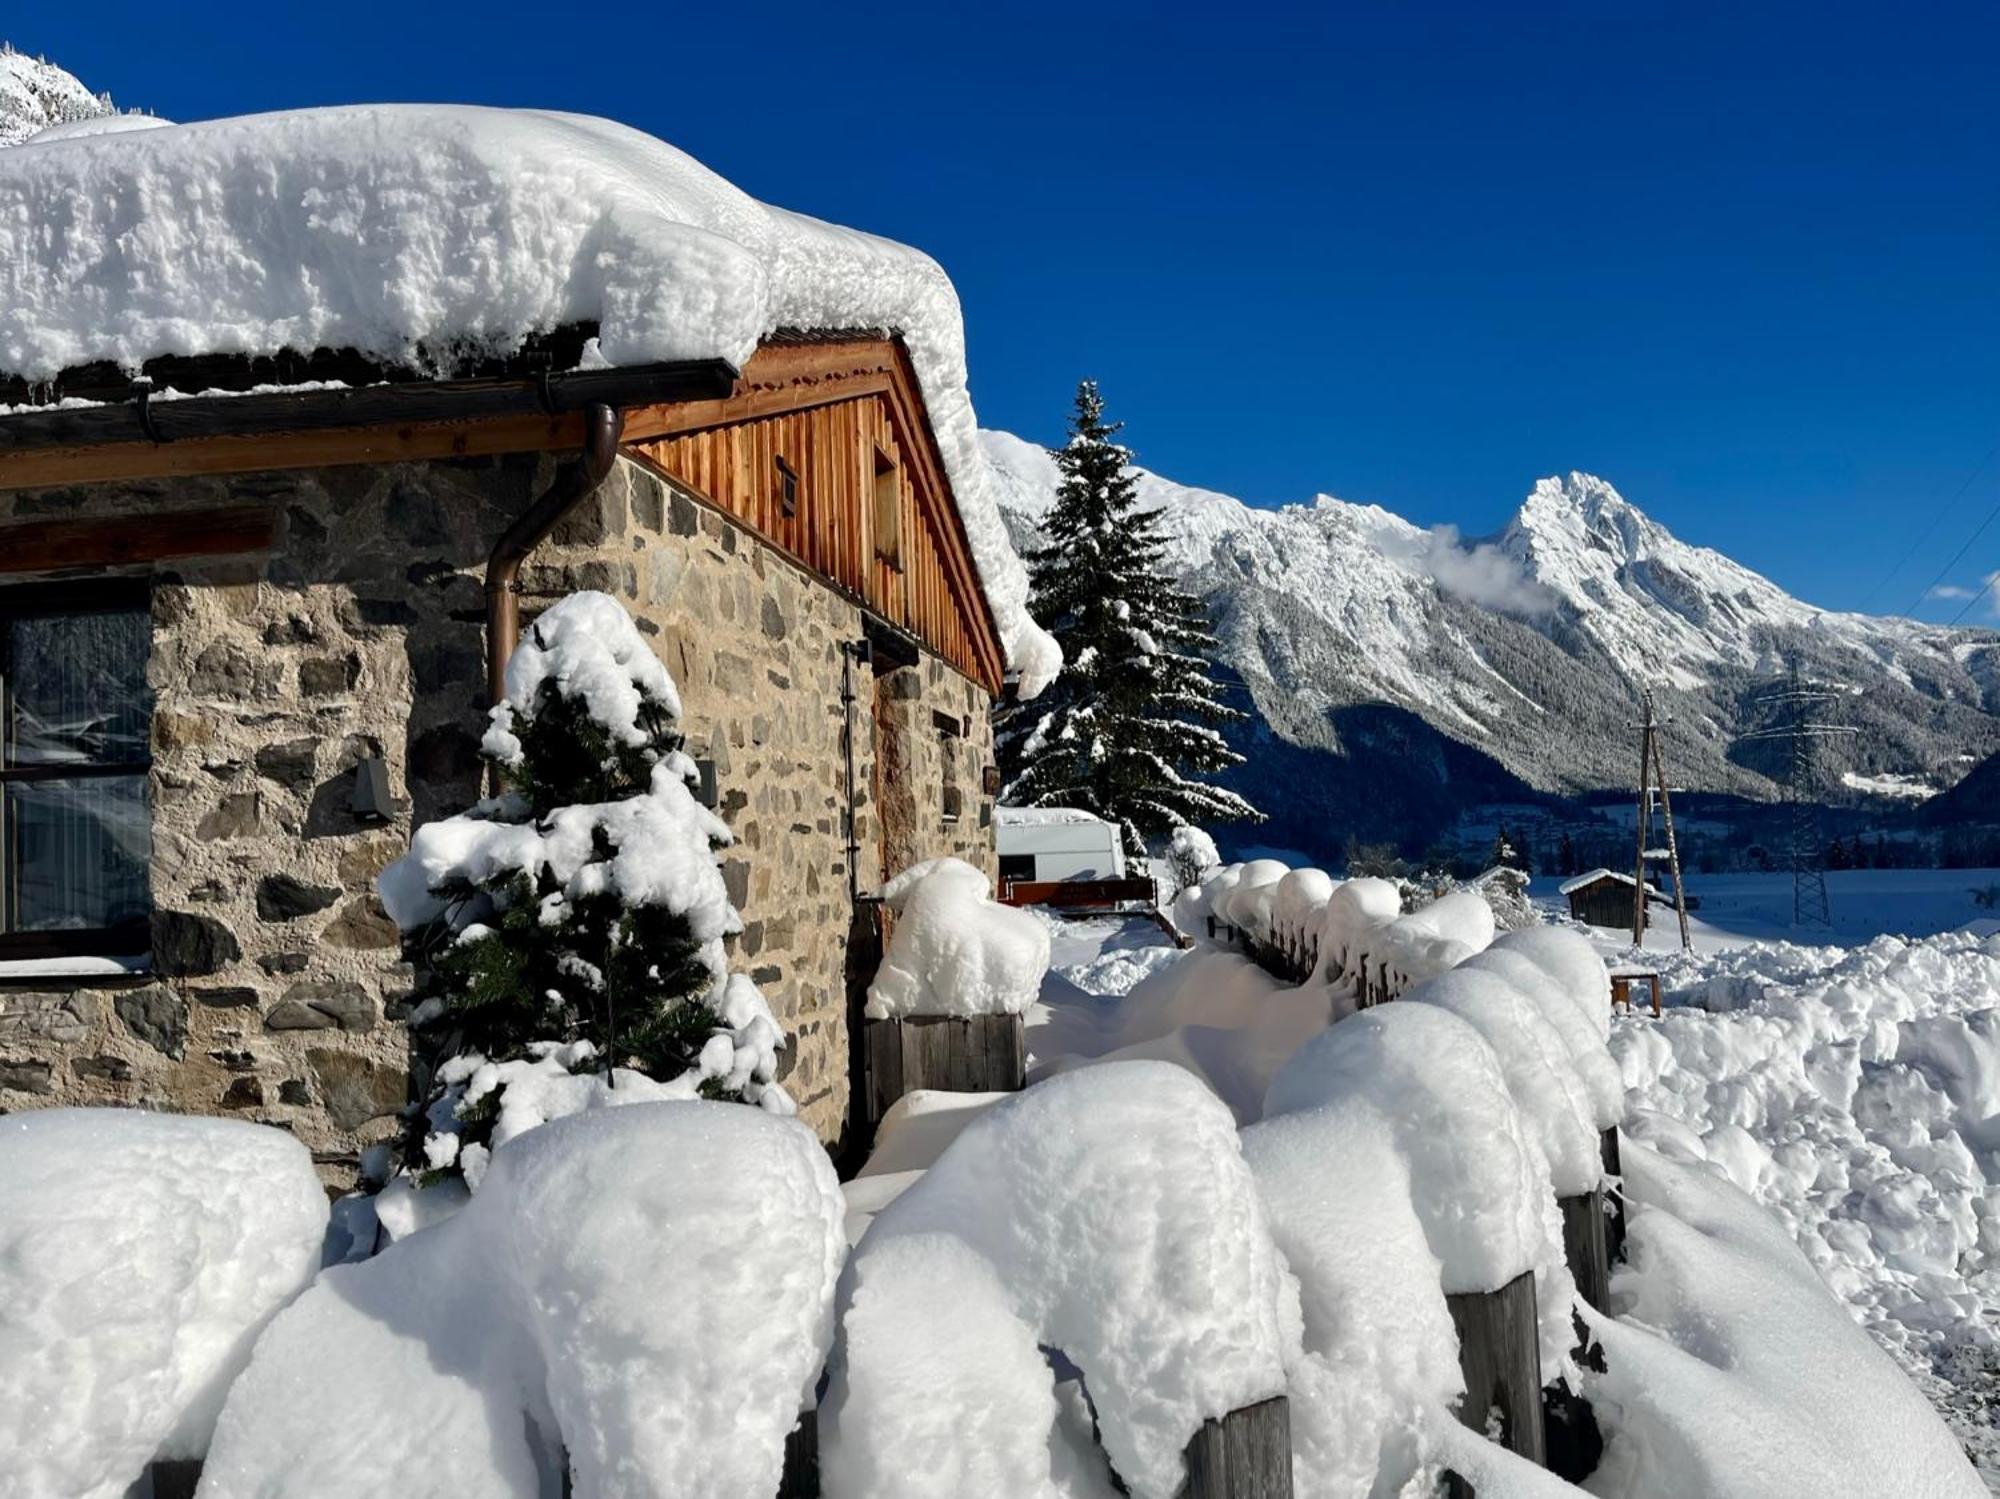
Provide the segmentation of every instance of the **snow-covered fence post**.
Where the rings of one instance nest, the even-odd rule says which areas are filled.
[[[993,901],[984,873],[958,859],[944,858],[916,865],[882,888],[881,902],[897,915],[891,943],[867,995],[862,1119],[870,1133],[898,1098],[919,1089],[965,1092],[1019,1091],[1025,1086],[1026,1050],[1022,1013],[1038,995],[1050,953],[1047,928],[1034,916]]]
[[[1505,1447],[1538,1464],[1545,1464],[1546,1454],[1538,1347],[1538,1308],[1533,1273],[1525,1271],[1495,1291],[1447,1294],[1445,1302],[1460,1341],[1460,1365],[1468,1389],[1457,1414],[1468,1428],[1493,1436]],[[1500,1430],[1492,1432],[1489,1425],[1497,1413]]]
[[[1282,1395],[1231,1411],[1223,1420],[1206,1420],[1186,1448],[1187,1477],[1181,1499],[1289,1499],[1293,1492],[1291,1460],[1289,1402]]]
[[[1562,1220],[1565,1259],[1582,1301],[1600,1312],[1608,1311],[1608,1288],[1610,1257],[1607,1241],[1605,1195],[1601,1188],[1586,1193],[1557,1198]]]

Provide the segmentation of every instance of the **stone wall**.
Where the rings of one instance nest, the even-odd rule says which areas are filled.
[[[0,980],[0,1109],[106,1102],[239,1115],[292,1129],[314,1152],[331,1186],[351,1181],[357,1150],[392,1136],[407,1090],[403,1016],[413,977],[373,890],[373,876],[405,847],[412,824],[459,809],[479,793],[476,729],[484,707],[482,569],[493,542],[553,471],[553,458],[530,456],[0,493],[0,521],[265,503],[280,517],[269,556],[163,566],[153,574],[153,973],[140,979]],[[723,870],[746,924],[731,963],[756,977],[794,1038],[787,1083],[824,1139],[838,1138],[848,1099],[844,972],[850,928],[840,643],[862,637],[859,608],[726,519],[627,459],[522,571],[528,612],[577,586],[605,588],[631,605],[682,687],[690,751],[717,764],[720,811],[738,837]],[[953,851],[991,868],[990,807],[978,788],[992,751],[985,695],[929,656],[878,680],[858,668],[853,709],[861,888],[883,877],[875,794],[875,718],[891,726],[901,773],[881,793],[900,802],[919,857]],[[357,762],[382,759],[398,805],[386,822],[365,823],[350,810]],[[959,820],[941,816],[946,782],[961,788]],[[952,740],[937,729],[934,711],[971,729]]]
[[[524,615],[577,588],[599,588],[622,598],[659,648],[680,689],[689,751],[716,764],[719,812],[738,840],[723,856],[725,877],[746,925],[732,959],[758,982],[792,1039],[785,1080],[807,1121],[829,1142],[841,1133],[848,1105],[847,965],[851,907],[848,901],[846,724],[841,647],[865,635],[861,608],[727,516],[691,497],[650,467],[627,459],[523,568]],[[993,872],[990,802],[980,794],[981,768],[993,760],[988,700],[982,688],[927,653],[915,667],[853,668],[854,777],[858,885],[864,894],[913,861],[953,852]],[[912,839],[884,860],[882,811],[899,801],[908,805]],[[943,789],[949,773],[963,789],[958,821],[945,822]],[[944,746],[931,716],[945,713],[970,732]],[[877,753],[908,768],[877,790]],[[890,743],[880,743],[878,700],[886,705]]]

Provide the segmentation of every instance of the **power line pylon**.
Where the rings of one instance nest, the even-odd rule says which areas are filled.
[[[1648,888],[1647,869],[1649,860],[1664,859],[1670,868],[1682,950],[1692,950],[1682,875],[1672,817],[1671,800],[1657,732],[1665,721],[1657,719],[1651,689],[1643,691],[1643,721],[1637,726],[1641,733],[1634,882],[1633,946],[1643,947]],[[1666,842],[1663,849],[1649,848],[1655,800],[1661,813]]]
[[[1830,906],[1825,877],[1823,831],[1817,799],[1821,773],[1816,747],[1821,740],[1858,732],[1856,728],[1829,722],[1820,717],[1826,704],[1838,702],[1845,694],[1838,686],[1803,677],[1795,654],[1774,689],[1753,699],[1753,705],[1768,710],[1776,721],[1741,737],[1743,741],[1778,740],[1786,741],[1786,767],[1783,786],[1789,833],[1789,856],[1794,882],[1794,925],[1831,926]]]

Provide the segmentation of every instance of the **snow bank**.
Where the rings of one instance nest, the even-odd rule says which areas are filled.
[[[1243,1130],[1243,1149],[1269,1214],[1274,1239],[1301,1283],[1304,1361],[1292,1374],[1291,1424],[1299,1494],[1345,1496],[1400,1493],[1425,1460],[1428,1416],[1446,1409],[1464,1392],[1456,1334],[1444,1301],[1440,1267],[1415,1208],[1410,1167],[1391,1126],[1369,1102],[1349,1095],[1303,1112],[1281,1115]]]
[[[1573,1340],[1569,1313],[1576,1291],[1562,1256],[1561,1224],[1546,1158],[1521,1117],[1496,1054],[1473,1026],[1437,1006],[1397,1002],[1368,1009],[1342,1020],[1302,1047],[1275,1078],[1265,1103],[1265,1117],[1366,1104],[1387,1122],[1408,1165],[1413,1203],[1448,1293],[1494,1291],[1526,1271],[1535,1275],[1541,1326],[1543,1371],[1550,1376],[1564,1364]]]
[[[1592,1489],[1630,1499],[1675,1499],[1688,1494],[1806,1496],[1818,1499],[1981,1499],[1987,1493],[1952,1436],[1887,1355],[1862,1334],[1817,1279],[1782,1225],[1718,1175],[1674,1164],[1636,1143],[1624,1155],[1629,1203],[1628,1266],[1613,1277],[1619,1319],[1589,1318],[1608,1365],[1586,1387],[1609,1441]]]
[[[1018,1014],[1035,1001],[1051,955],[1048,928],[1034,915],[993,901],[985,874],[962,860],[948,857],[917,864],[883,887],[882,898],[897,917],[890,945],[868,994],[866,1013],[870,1020],[916,1015]]]
[[[1933,1397],[1992,1474],[2000,1475],[2000,1167],[1994,1153],[1995,1077],[2000,1075],[2000,940],[1949,934],[1913,942],[1884,937],[1856,950],[1764,944],[1662,962],[1669,1002],[1664,1018],[1617,1024],[1610,1043],[1631,1093],[1627,1136],[1648,1142],[1676,1161],[1710,1163],[1777,1217],[1824,1282]]]
[[[1383,926],[1374,927],[1359,939],[1360,957],[1373,971],[1380,998],[1394,998],[1416,984],[1452,968],[1491,943],[1496,929],[1491,906],[1483,897],[1468,891],[1454,891]]]
[[[1060,668],[1060,649],[1026,614],[1026,574],[1008,539],[969,397],[962,319],[955,291],[939,266],[919,251],[759,203],[670,145],[610,121],[572,114],[459,106],[383,105],[297,110],[60,142],[0,156],[0,368],[35,381],[98,358],[132,369],[155,355],[256,354],[348,346],[390,361],[420,363],[460,350],[512,351],[528,333],[595,320],[602,354],[612,365],[719,356],[741,367],[764,336],[782,328],[896,330],[908,347],[981,578],[1012,665],[1030,696]]]
[[[118,1499],[154,1458],[199,1458],[207,1449],[223,1398],[268,1318],[307,1285],[318,1267],[328,1205],[306,1149],[285,1132],[240,1122],[107,1109],[63,1109],[24,1113],[0,1121],[0,1478],[0,1492],[38,1499]]]
[[[1602,1038],[1610,1035],[1611,993],[1609,970],[1586,938],[1577,932],[1553,927],[1536,927],[1506,933],[1491,944],[1498,951],[1520,955],[1541,968],[1551,981],[1555,993],[1570,1000]]]
[[[1044,1082],[990,1109],[968,1125],[925,1176],[880,1214],[857,1250],[843,1292],[843,1337],[822,1419],[823,1467],[829,1495],[886,1498],[1000,1493],[1041,1496],[1059,1492],[1050,1454],[1056,1434],[1051,1372],[1034,1350],[1052,1347],[1083,1371],[1109,1459],[1140,1499],[1170,1499],[1183,1479],[1182,1451],[1203,1420],[1284,1391],[1286,1365],[1298,1358],[1296,1291],[1277,1254],[1229,1112],[1193,1077],[1156,1063],[1093,1066]]]
[[[552,1122],[496,1153],[483,1190],[457,1215],[360,1264],[334,1267],[267,1329],[221,1415],[203,1484],[203,1499],[321,1499],[330,1494],[396,1494],[404,1499],[529,1498],[554,1491],[566,1448],[579,1499],[675,1492],[765,1499],[777,1489],[784,1438],[811,1397],[830,1343],[834,1288],[844,1253],[839,1189],[823,1150],[804,1126],[727,1103],[693,1103],[599,1111]]]
[[[1233,952],[1198,948],[1148,974],[1107,1015],[1094,1005],[1085,1013],[1048,1006],[1031,1015],[1027,1038],[1035,1060],[1031,1080],[1092,1061],[1151,1060],[1169,1062],[1202,1079],[1242,1123],[1262,1118],[1265,1095],[1278,1071],[1305,1041],[1326,1027],[1333,1002],[1324,986],[1287,987],[1249,959]]]

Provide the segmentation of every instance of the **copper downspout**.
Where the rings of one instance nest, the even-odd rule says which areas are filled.
[[[615,462],[624,419],[622,409],[600,403],[585,408],[586,437],[578,461],[564,468],[545,491],[534,499],[496,543],[487,561],[485,587],[487,622],[489,700],[497,704],[505,695],[505,669],[519,639],[519,569],[526,556],[547,537],[569,511],[596,491]]]

